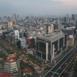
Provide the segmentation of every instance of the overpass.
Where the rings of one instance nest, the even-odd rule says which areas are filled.
[[[70,68],[73,64],[73,62],[75,58],[77,48],[74,48],[68,51],[67,52],[61,59],[60,61],[55,64],[55,66],[54,66],[41,77],[61,77],[61,76],[65,71],[65,70]]]

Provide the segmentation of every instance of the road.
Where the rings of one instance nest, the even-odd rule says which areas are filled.
[[[48,77],[52,75],[50,74],[55,74],[56,75],[61,74],[66,70],[62,70],[65,68],[63,67],[67,65],[64,63],[67,63],[71,57],[72,57],[75,55],[77,54],[75,54],[77,50],[77,48],[74,48],[70,50],[64,55],[66,56],[63,56],[61,60],[52,68],[43,75],[42,77]],[[5,50],[6,49],[12,48],[13,50],[11,51],[15,52],[19,52],[16,47],[11,46],[9,43],[3,40],[0,40],[0,45],[1,43]],[[37,75],[36,73],[34,77],[38,76],[37,77],[39,76]],[[72,53],[74,55],[72,56]],[[63,69],[61,69],[62,66]],[[71,58],[71,60],[72,60],[72,59]]]
[[[64,57],[52,68],[46,73],[44,73],[46,74],[41,77],[49,77],[50,74],[50,76],[54,74],[55,75],[57,75],[57,77],[61,75],[66,69],[64,68],[69,67],[70,63],[71,65],[70,60],[72,63],[72,58],[75,57],[76,53],[77,54],[76,50],[77,52],[77,48],[74,48],[70,50],[64,55],[66,56],[62,56]],[[68,64],[69,62],[69,66]]]

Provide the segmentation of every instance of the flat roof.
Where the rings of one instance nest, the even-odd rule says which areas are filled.
[[[55,41],[66,36],[65,35],[62,31],[55,31],[55,32],[48,34],[40,35],[38,36],[37,34],[37,38],[47,40],[51,41]]]

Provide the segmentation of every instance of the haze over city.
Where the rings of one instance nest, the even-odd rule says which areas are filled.
[[[0,77],[77,77],[77,0],[0,0]]]
[[[4,16],[5,15],[10,15],[16,13],[16,14],[25,15],[32,15],[36,16],[39,15],[37,16],[44,15],[61,15],[68,14],[77,13],[77,1],[75,0],[0,0],[0,15]]]

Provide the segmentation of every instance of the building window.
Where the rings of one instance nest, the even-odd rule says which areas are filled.
[[[63,48],[63,38],[61,38],[60,41],[59,47],[62,48]]]
[[[46,53],[46,44],[42,42],[37,42],[37,50],[43,52],[41,53]]]

